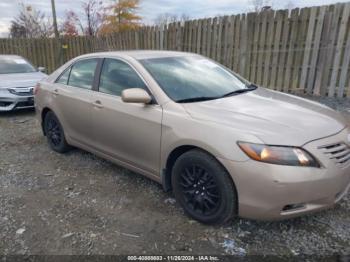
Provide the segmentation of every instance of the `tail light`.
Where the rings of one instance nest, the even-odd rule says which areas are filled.
[[[33,93],[34,95],[38,95],[36,94],[38,93],[40,88],[40,84],[38,82],[34,88]]]

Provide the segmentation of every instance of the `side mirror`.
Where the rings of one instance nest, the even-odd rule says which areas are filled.
[[[126,103],[139,103],[148,104],[150,103],[152,99],[150,95],[143,89],[139,88],[129,88],[131,89],[126,89],[122,91],[121,98],[122,96],[122,101]]]
[[[45,73],[46,72],[46,68],[44,67],[38,67],[38,71],[41,72]]]

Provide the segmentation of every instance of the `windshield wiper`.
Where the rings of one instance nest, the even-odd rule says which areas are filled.
[[[198,102],[203,101],[212,100],[220,98],[221,97],[191,97],[193,98],[189,98],[176,100],[177,103],[183,103]]]
[[[233,96],[235,95],[244,93],[258,89],[257,88],[257,86],[253,84],[249,84],[248,86],[247,84],[247,88],[241,89],[236,90],[228,93],[222,96],[222,97],[226,97]]]
[[[196,102],[212,100],[221,98],[235,95],[240,94],[251,91],[257,89],[257,86],[253,84],[251,84],[247,85],[247,88],[246,88],[233,91],[221,96],[211,97],[196,97],[188,98],[184,99],[176,100],[177,103],[185,103]]]

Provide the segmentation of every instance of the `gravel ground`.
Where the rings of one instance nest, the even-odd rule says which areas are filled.
[[[241,256],[256,255],[269,255],[292,256],[299,254],[313,254],[322,255],[350,253],[350,198],[349,194],[333,209],[313,215],[280,222],[258,222],[239,218],[226,227],[215,227],[202,225],[186,217],[170,193],[163,193],[161,186],[139,175],[108,162],[89,153],[76,149],[65,155],[54,153],[49,149],[41,132],[33,111],[21,111],[12,113],[0,114],[0,254],[144,254],[229,254]],[[350,100],[321,99],[321,101],[342,112],[350,119]]]

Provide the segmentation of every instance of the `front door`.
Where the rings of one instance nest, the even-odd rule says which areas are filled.
[[[99,91],[94,94],[92,106],[92,119],[95,144],[98,150],[128,164],[132,165],[154,174],[159,172],[161,131],[162,111],[162,107],[154,103],[149,105],[123,102],[121,98],[121,93],[124,89],[133,88],[142,88],[148,90],[146,85],[133,68],[123,61],[115,59],[105,59],[101,71],[99,86]]]

